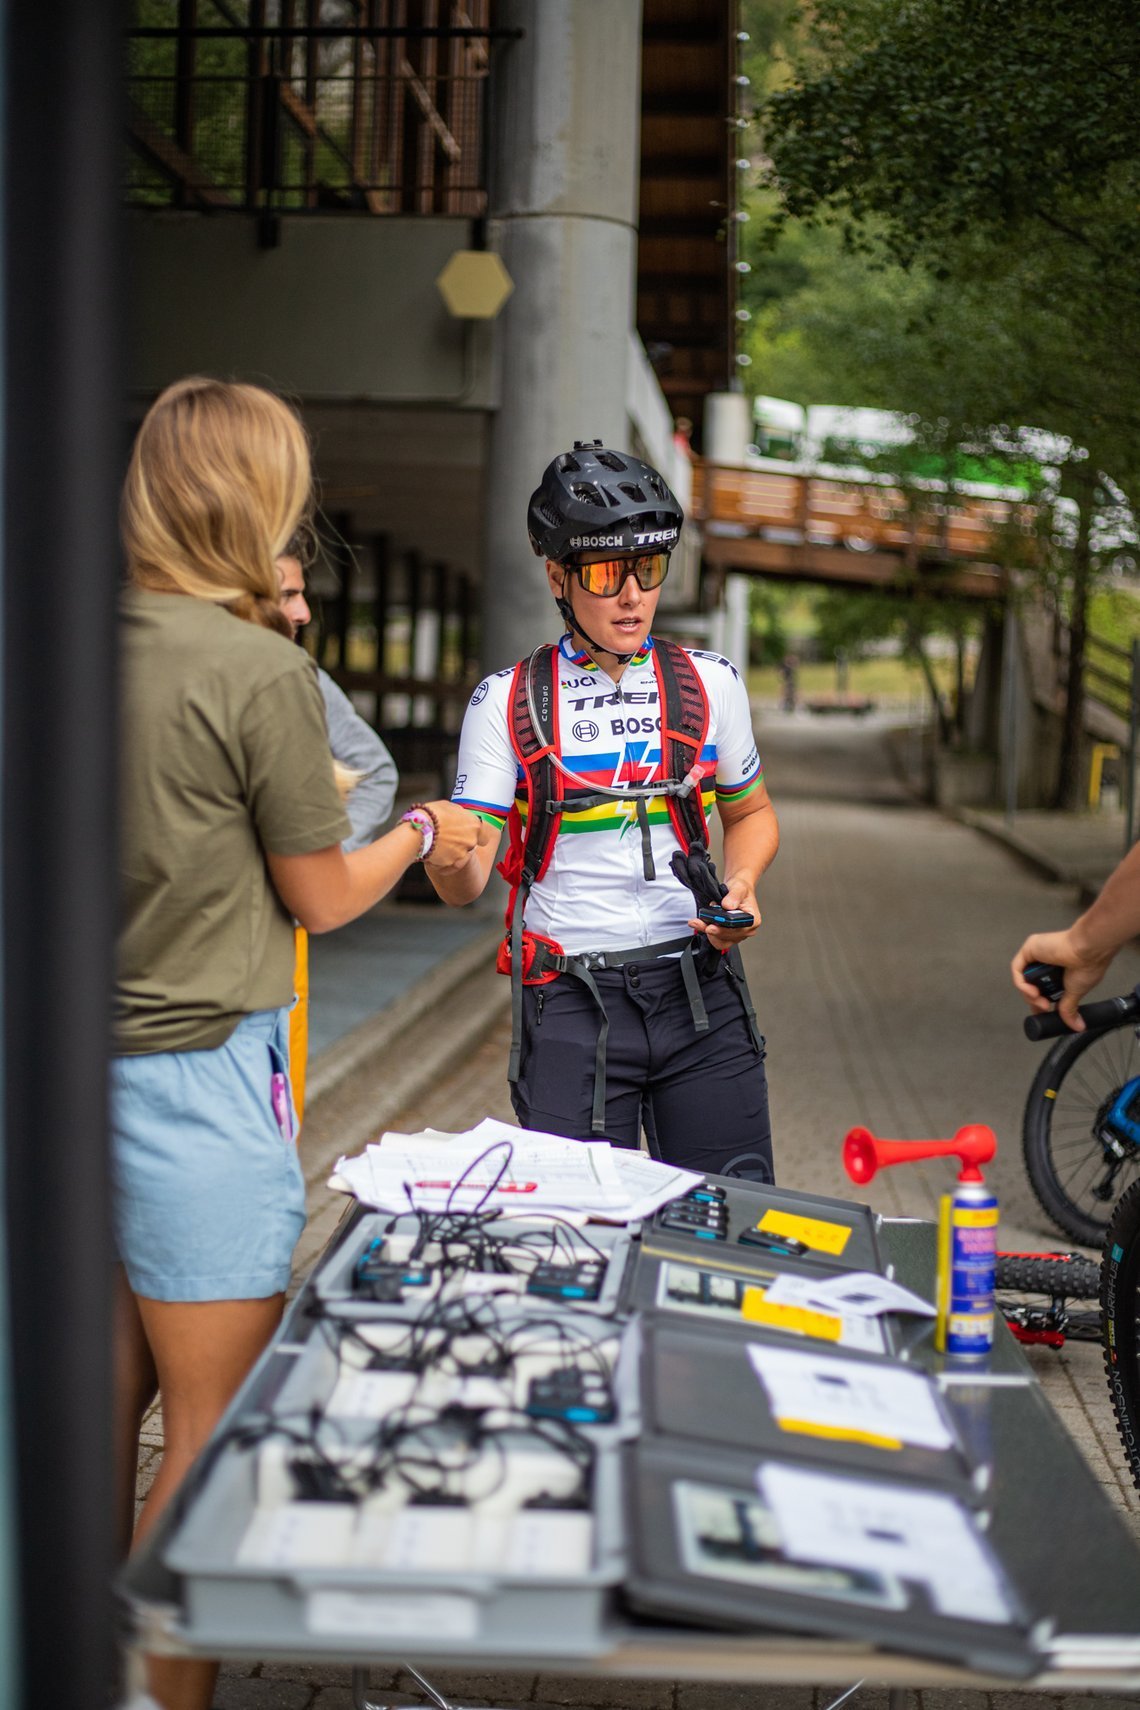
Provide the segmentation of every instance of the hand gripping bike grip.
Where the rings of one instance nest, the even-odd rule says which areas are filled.
[[[1124,996],[1089,1004],[1078,1006],[1078,1012],[1091,1031],[1110,1027],[1129,1017],[1140,1017],[1140,1003],[1134,993]],[[1057,1012],[1033,1015],[1024,1020],[1025,1036],[1033,1042],[1059,1037],[1075,1031],[1069,1028]]]

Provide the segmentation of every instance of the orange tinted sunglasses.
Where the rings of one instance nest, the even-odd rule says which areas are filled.
[[[591,563],[566,565],[566,569],[575,575],[585,592],[602,597],[613,597],[619,594],[627,577],[633,574],[643,591],[650,591],[662,585],[668,571],[670,558],[668,552],[599,560]]]

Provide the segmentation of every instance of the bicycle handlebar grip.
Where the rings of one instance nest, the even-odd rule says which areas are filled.
[[[1078,1006],[1078,1012],[1090,1031],[1107,1028],[1130,1016],[1140,1016],[1140,1003],[1135,994]],[[1050,1013],[1033,1015],[1024,1020],[1025,1036],[1033,1042],[1062,1036],[1077,1030],[1069,1028],[1056,1011]]]

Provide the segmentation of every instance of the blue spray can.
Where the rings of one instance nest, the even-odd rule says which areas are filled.
[[[994,1295],[999,1208],[997,1198],[987,1186],[976,1163],[965,1163],[950,1201],[949,1226],[949,1266],[945,1349],[948,1354],[961,1358],[985,1358],[992,1348],[994,1335]]]

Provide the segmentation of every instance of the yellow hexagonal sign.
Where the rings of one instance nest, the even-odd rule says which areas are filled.
[[[451,256],[436,280],[437,286],[451,315],[457,318],[472,319],[489,319],[497,316],[513,289],[513,282],[500,256],[490,251],[468,251],[457,251]]]

